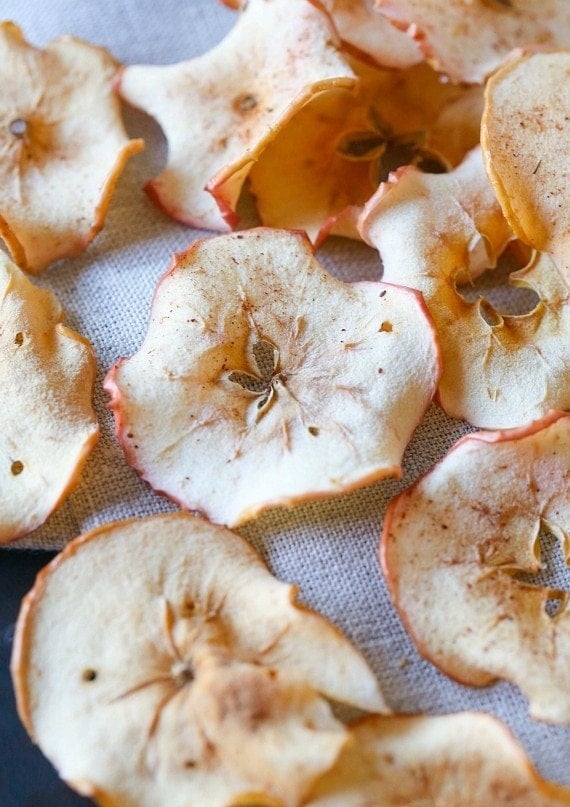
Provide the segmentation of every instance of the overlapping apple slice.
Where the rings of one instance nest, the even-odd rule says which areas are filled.
[[[513,49],[529,46],[560,48],[570,46],[570,7],[567,0],[516,0],[470,0],[466,2],[450,2],[446,0],[376,0],[376,7],[398,27],[407,31],[418,44],[431,64],[455,82],[481,83],[506,60]]]
[[[396,607],[422,654],[453,678],[470,685],[483,686],[499,678],[513,682],[527,695],[532,718],[563,723],[570,723],[570,615],[567,592],[519,579],[521,573],[537,573],[541,568],[539,534],[544,530],[559,540],[568,564],[570,524],[570,416],[554,412],[541,420],[518,430],[476,433],[460,440],[442,461],[412,487],[392,501],[387,512],[381,544],[381,561]],[[550,610],[551,601],[558,602],[558,608]]]
[[[151,485],[188,509],[201,511],[215,522],[236,526],[267,508],[340,493],[390,475],[399,475],[402,452],[430,402],[439,376],[439,357],[432,326],[418,294],[382,283],[342,283],[326,273],[313,256],[309,242],[300,234],[262,228],[198,241],[176,259],[156,291],[148,333],[137,355],[117,363],[104,381],[116,418],[117,433],[128,459]]]
[[[490,78],[486,91],[486,101],[481,133],[482,146],[488,173],[505,215],[517,236],[535,249],[549,254],[570,287],[570,214],[569,209],[570,187],[570,51],[553,53],[536,53],[511,62]],[[570,27],[570,5],[566,4],[568,11]]]
[[[423,55],[418,45],[409,37],[390,23],[375,7],[374,0],[323,0],[323,5],[329,13],[345,46],[356,50],[357,54],[370,57],[381,66],[403,69],[423,61]]]
[[[218,46],[200,57],[171,66],[130,66],[122,72],[119,89],[123,98],[156,118],[168,140],[168,160],[164,171],[147,185],[148,192],[169,215],[195,227],[224,231],[237,223],[236,204],[244,181],[252,165],[267,144],[287,121],[315,94],[334,87],[352,88],[356,80],[348,64],[335,47],[335,35],[329,17],[308,0],[249,0],[232,31]]]
[[[0,25],[0,59],[2,82],[0,97],[0,234],[18,265],[35,274],[56,260],[80,253],[102,228],[117,180],[128,158],[143,148],[142,140],[128,140],[120,116],[120,106],[110,83],[119,66],[105,50],[70,37],[61,37],[42,51],[28,44],[16,24],[5,22]]]
[[[2,422],[0,433],[0,544],[19,538],[41,525],[75,485],[86,459],[98,436],[98,426],[91,401],[95,371],[95,364],[91,349],[86,340],[62,324],[62,309],[52,293],[35,287],[13,263],[0,254],[0,415]]]
[[[570,336],[569,290],[546,253],[533,255],[527,267],[511,275],[511,283],[533,289],[540,300],[530,313],[518,315],[501,315],[484,299],[467,303],[458,290],[458,285],[469,281],[496,264],[498,257],[511,236],[484,170],[480,150],[476,149],[452,172],[442,176],[425,175],[413,168],[403,169],[395,182],[384,184],[366,207],[360,221],[360,230],[365,241],[378,248],[384,267],[384,280],[413,287],[421,291],[435,323],[441,344],[443,372],[438,392],[439,402],[449,414],[482,428],[506,428],[518,426],[541,417],[552,408],[564,409],[570,407],[570,365],[568,351]]]
[[[318,244],[330,233],[359,238],[355,221],[360,209],[392,171],[403,164],[415,164],[427,171],[442,172],[459,163],[467,151],[479,142],[480,120],[483,104],[483,92],[442,83],[436,73],[426,63],[399,71],[375,68],[354,58],[351,63],[360,80],[357,93],[332,92],[316,97],[294,116],[264,151],[250,173],[250,188],[256,199],[260,219],[265,225],[302,229]],[[283,164],[289,168],[283,180],[278,180]]]
[[[295,603],[296,587],[276,580],[250,546],[237,535],[191,515],[179,513],[109,524],[73,541],[41,574],[22,604],[11,663],[19,713],[33,739],[72,787],[105,805],[224,807],[231,804],[296,805],[317,776],[330,768],[350,736],[347,730],[333,715],[327,698],[373,711],[388,711],[375,678],[363,658],[339,631],[319,615]]]
[[[505,726],[492,716],[474,711],[441,716],[415,716],[367,717],[352,726],[353,743],[345,748],[333,769],[319,780],[306,803],[307,807],[399,807],[403,805],[437,805],[441,807],[482,807],[506,805],[510,807],[560,807],[570,804],[570,790],[542,779],[529,761],[523,750]]]

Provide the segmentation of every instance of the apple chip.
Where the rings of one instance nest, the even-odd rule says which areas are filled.
[[[319,615],[295,603],[296,587],[276,580],[243,538],[189,514],[178,513],[109,524],[76,539],[43,571],[22,604],[11,663],[19,713],[30,735],[73,788],[105,805],[225,807],[230,804],[296,805],[317,775],[330,768],[350,735],[333,714],[326,698],[374,711],[388,711],[377,683],[365,661],[339,631]]]
[[[156,118],[168,140],[168,160],[164,171],[147,185],[148,194],[172,217],[195,227],[224,231],[237,224],[236,204],[243,184],[251,167],[267,144],[287,121],[315,94],[334,87],[353,87],[356,80],[349,66],[334,45],[334,32],[328,17],[307,0],[249,0],[232,31],[218,46],[200,57],[172,66],[130,66],[122,72],[119,89],[123,98]]]
[[[116,418],[117,433],[128,459],[151,485],[188,509],[201,511],[214,522],[236,526],[270,507],[336,494],[390,475],[399,475],[402,452],[430,402],[439,376],[439,356],[431,325],[418,294],[380,283],[342,283],[326,273],[313,256],[309,242],[300,234],[262,228],[198,241],[177,257],[155,294],[149,329],[141,349],[133,358],[119,361],[104,381]]]
[[[441,176],[425,175],[413,168],[403,169],[396,181],[384,184],[367,205],[359,223],[364,240],[378,249],[384,265],[384,280],[421,290],[436,326],[442,350],[443,373],[438,391],[438,400],[447,413],[482,428],[506,428],[520,426],[545,415],[549,410],[570,408],[570,365],[568,351],[570,328],[569,290],[547,254],[534,254],[526,267],[510,275],[511,284],[533,289],[540,299],[532,311],[518,315],[501,314],[484,298],[467,303],[457,288],[495,265],[511,235],[485,174],[480,149],[475,149],[456,170]]]
[[[570,51],[556,53],[537,53],[509,63],[491,78],[486,89],[486,103],[481,135],[487,170],[504,212],[516,235],[527,244],[549,255],[570,286],[570,217],[568,202],[570,195]]]
[[[542,780],[508,729],[498,719],[486,714],[471,711],[441,716],[402,716],[365,718],[353,726],[353,743],[346,747],[334,768],[319,780],[306,804],[310,807],[398,807],[405,805],[436,805],[440,807],[501,807],[559,807],[570,804],[570,790]]]
[[[371,57],[375,62],[382,66],[403,69],[423,61],[423,55],[419,47],[412,39],[392,25],[375,7],[374,0],[323,0],[323,4],[331,16],[345,46],[355,49],[357,53]]]
[[[480,687],[500,678],[516,684],[528,698],[532,718],[563,723],[570,722],[570,612],[567,607],[568,591],[534,583],[528,576],[541,570],[541,532],[559,539],[568,564],[570,523],[570,415],[552,413],[541,420],[517,430],[475,433],[460,440],[440,463],[412,487],[391,502],[385,519],[381,550],[382,564],[395,604],[422,654],[457,681]]]
[[[2,421],[0,433],[0,544],[19,538],[40,526],[76,484],[85,461],[98,436],[98,426],[91,402],[96,363],[86,340],[62,324],[63,313],[59,304],[52,292],[35,287],[16,266],[0,253],[0,410]]]
[[[529,46],[560,48],[570,46],[570,4],[565,0],[466,0],[464,2],[444,0],[376,0],[376,7],[398,27],[404,29],[419,44],[430,64],[456,82],[484,83],[485,79],[506,60],[513,49]]]
[[[340,91],[320,95],[307,104],[282,130],[265,150],[250,173],[250,188],[256,199],[261,222],[269,226],[303,229],[315,243],[320,242],[330,233],[358,238],[356,220],[360,209],[392,171],[403,164],[414,164],[429,172],[443,172],[461,161],[466,152],[479,142],[483,90],[479,88],[468,90],[469,104],[462,104],[466,89],[440,82],[439,76],[425,63],[400,71],[375,68],[353,58],[351,64],[360,81],[358,91],[353,95]],[[286,176],[278,182],[283,164],[288,166]],[[478,90],[480,99],[473,97]]]
[[[38,273],[54,261],[80,253],[102,228],[117,180],[129,157],[143,148],[142,140],[128,140],[120,116],[120,106],[110,84],[118,66],[107,51],[71,37],[63,37],[54,41],[42,52],[24,41],[21,30],[12,22],[0,23],[0,59],[3,89],[0,93],[0,184],[3,190],[0,205],[0,233],[17,265],[33,273]]]

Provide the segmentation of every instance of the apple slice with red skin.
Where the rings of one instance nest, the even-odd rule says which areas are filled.
[[[467,151],[479,142],[480,120],[483,104],[482,88],[464,88],[442,83],[436,73],[425,63],[403,70],[380,69],[361,60],[351,59],[351,64],[359,80],[358,90],[353,94],[340,91],[324,93],[313,99],[289,121],[266,148],[249,174],[249,187],[256,199],[260,220],[267,226],[303,229],[317,245],[330,233],[359,238],[356,221],[362,207],[397,166],[413,163],[429,171],[445,171],[460,162]],[[288,165],[287,175],[279,179],[281,165]]]
[[[16,24],[5,22],[0,24],[0,59],[2,82],[0,97],[0,184],[3,190],[0,205],[0,234],[16,263],[29,272],[38,273],[56,260],[80,254],[102,228],[117,181],[129,157],[143,148],[143,140],[128,140],[120,114],[120,104],[111,85],[119,65],[105,50],[69,36],[56,39],[42,51],[28,44]]]
[[[490,78],[485,91],[485,107],[481,130],[481,142],[488,174],[504,213],[517,237],[534,249],[548,254],[570,287],[570,217],[568,201],[570,190],[570,51],[530,54],[509,63]]]
[[[406,31],[415,40],[432,66],[455,82],[462,82],[483,84],[486,78],[506,60],[514,49],[532,46],[554,49],[570,46],[570,7],[566,0],[498,0],[470,0],[466,2],[450,2],[446,0],[376,0],[376,8],[398,27]]]
[[[115,413],[117,433],[128,460],[149,483],[187,509],[198,510],[217,523],[237,526],[271,506],[288,505],[344,492],[388,476],[400,476],[402,453],[431,401],[439,376],[439,354],[431,323],[418,293],[382,283],[344,283],[330,276],[314,258],[309,241],[301,234],[261,228],[197,241],[186,252],[175,256],[171,269],[160,282],[153,303],[148,333],[137,355],[117,363],[104,380]]]
[[[370,716],[351,725],[353,742],[344,749],[334,767],[319,779],[306,803],[307,807],[400,807],[404,805],[435,805],[441,807],[560,807],[570,804],[570,790],[543,779],[534,768],[522,748],[504,724],[490,715],[476,712],[462,712],[454,714],[437,716],[419,715]]]
[[[485,172],[480,148],[473,150],[457,168],[445,175],[428,175],[411,168],[402,169],[369,200],[358,223],[363,240],[378,249],[384,267],[383,279],[420,290],[437,328],[442,351],[443,371],[437,399],[447,413],[482,428],[513,428],[544,416],[551,409],[570,408],[570,367],[568,348],[570,337],[569,290],[547,253],[533,254],[527,266],[509,277],[512,284],[533,289],[540,300],[530,312],[520,315],[500,314],[481,298],[467,303],[458,287],[478,277],[485,269],[494,267],[512,235]]]
[[[150,196],[170,216],[193,227],[225,231],[238,224],[236,206],[243,184],[254,162],[284,124],[316,94],[335,87],[354,88],[357,79],[336,46],[337,39],[328,16],[308,0],[249,0],[229,34],[214,48],[197,58],[169,66],[128,66],[121,72],[118,87],[121,96],[129,103],[142,109],[158,121],[168,141],[168,155],[166,167],[146,188]]]
[[[70,785],[103,805],[224,807],[238,804],[298,805],[315,778],[331,767],[350,734],[334,716],[327,699],[374,711],[388,711],[374,676],[363,657],[330,622],[297,602],[295,586],[275,579],[248,543],[237,535],[189,514],[178,513],[107,524],[73,541],[42,571],[23,602],[18,620],[11,666],[19,713],[30,735]]]
[[[0,261],[0,408],[2,420],[0,436],[0,544],[22,537],[40,526],[62,502],[78,482],[82,468],[98,437],[98,424],[92,405],[95,363],[91,347],[87,340],[64,325],[61,307],[52,292],[35,287],[19,268],[2,255]]]
[[[560,540],[568,563],[570,523],[570,415],[555,411],[539,421],[517,430],[474,433],[461,439],[438,465],[390,503],[385,519],[381,543],[381,561],[393,601],[421,653],[451,677],[471,686],[483,686],[501,678],[516,684],[528,698],[532,718],[560,723],[570,723],[570,614],[567,591],[554,590],[517,579],[517,573],[535,573],[541,569],[539,534],[544,528]],[[556,614],[548,614],[545,603],[552,599],[561,601]]]

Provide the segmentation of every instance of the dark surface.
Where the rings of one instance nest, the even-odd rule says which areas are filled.
[[[14,627],[22,598],[33,585],[37,572],[53,557],[53,553],[24,551],[3,550],[0,557],[0,729],[0,807],[84,807],[93,803],[76,795],[59,779],[57,773],[29,738],[16,713],[15,702],[9,667]]]

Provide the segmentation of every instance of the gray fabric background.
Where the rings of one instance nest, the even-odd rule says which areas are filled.
[[[334,620],[363,651],[377,674],[390,705],[398,711],[442,713],[474,708],[495,713],[510,725],[543,775],[570,785],[570,729],[529,721],[524,697],[504,682],[478,690],[454,684],[418,655],[392,607],[377,562],[377,546],[385,507],[390,498],[440,458],[454,441],[468,430],[465,424],[451,421],[434,405],[406,451],[404,480],[383,482],[346,496],[288,511],[275,510],[239,530],[260,551],[277,577],[298,583],[301,599]],[[118,357],[133,354],[143,338],[155,283],[168,267],[172,253],[186,248],[198,233],[169,220],[149,202],[141,187],[159,171],[165,157],[165,143],[159,128],[143,114],[125,108],[125,120],[130,134],[147,140],[146,151],[132,159],[120,181],[103,231],[83,255],[50,268],[37,282],[55,290],[67,313],[68,323],[92,340],[99,368],[95,400],[102,430],[98,446],[89,460],[79,488],[43,528],[16,545],[58,549],[77,534],[111,520],[172,510],[173,506],[149,490],[124,461],[113,435],[112,417],[106,407],[107,397],[100,384],[105,374]],[[200,54],[216,43],[231,26],[236,16],[215,0],[48,0],[0,0],[0,17],[21,24],[28,40],[39,46],[66,32],[105,46],[123,63],[172,63]],[[378,279],[378,255],[366,246],[333,238],[319,251],[319,257],[331,272],[343,280]],[[558,584],[570,589],[570,576],[558,556]],[[449,609],[459,606],[450,600]]]

